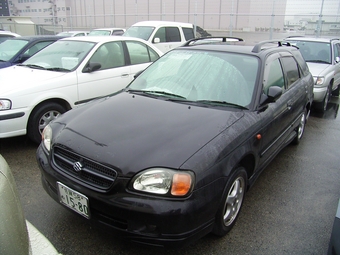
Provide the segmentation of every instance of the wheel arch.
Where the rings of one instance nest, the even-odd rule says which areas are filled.
[[[241,166],[241,167],[245,168],[247,175],[247,189],[249,189],[249,181],[251,177],[252,177],[254,173],[255,167],[256,162],[255,157],[253,154],[247,154],[242,158],[236,168]]]
[[[33,107],[31,111],[26,125],[26,129],[28,129],[28,126],[31,119],[32,113],[33,113],[42,105],[51,102],[56,103],[60,105],[66,109],[67,111],[73,108],[71,106],[66,100],[59,98],[50,98],[45,100],[44,100],[40,102],[36,105]]]

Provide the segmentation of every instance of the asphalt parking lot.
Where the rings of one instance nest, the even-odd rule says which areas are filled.
[[[115,237],[95,226],[90,226],[86,219],[74,214],[52,200],[44,191],[40,182],[40,173],[35,158],[35,153],[37,146],[24,137],[20,137],[0,140],[0,152],[10,165],[16,181],[26,218],[42,232],[53,243],[60,253],[67,255],[76,254],[157,254],[214,254],[326,254],[332,226],[337,206],[340,196],[340,167],[339,163],[340,121],[337,116],[340,100],[333,97],[327,111],[323,115],[313,111],[306,126],[304,137],[298,146],[291,145],[284,149],[270,165],[266,168],[253,187],[247,194],[240,216],[233,230],[226,237],[218,238],[212,235],[208,235],[197,242],[180,250],[167,250],[141,246],[127,242]]]

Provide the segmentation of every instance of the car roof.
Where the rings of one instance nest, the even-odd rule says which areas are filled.
[[[24,36],[9,38],[11,40],[20,40],[35,41],[46,40],[46,39],[48,40],[53,39],[58,40],[66,37],[62,36],[48,35],[36,35],[34,36]]]
[[[90,31],[62,31],[64,32],[59,32],[62,33],[87,33]]]
[[[212,42],[210,36],[205,38],[195,38],[188,41],[182,46],[176,49],[181,50],[193,49],[207,51],[215,51],[233,53],[244,54],[256,56],[266,55],[270,52],[280,52],[284,51],[286,52],[299,51],[295,46],[291,46],[289,43],[282,41],[278,40],[274,40],[262,41],[252,46],[245,45],[235,44],[234,37],[213,37],[215,38],[228,38],[232,40],[229,42],[225,40],[222,42]],[[206,40],[208,43],[190,44],[191,41],[195,42],[198,40]],[[242,38],[240,42],[243,42]]]
[[[100,30],[111,30],[109,31],[116,30],[125,30],[122,28],[96,28],[98,29],[94,29],[91,31]]]
[[[292,37],[288,37],[284,40],[288,41],[291,40],[308,41],[319,42],[323,42],[328,43],[333,40],[339,40],[339,38],[328,37],[330,38],[325,37],[319,38],[321,37],[311,37],[295,36],[290,36]]]
[[[2,31],[1,29],[0,34],[1,35],[8,35],[16,37],[20,37],[20,35],[12,32],[10,31]]]
[[[131,40],[135,41],[139,41],[145,43],[146,43],[146,41],[138,38],[132,37],[113,36],[85,36],[83,37],[69,37],[61,39],[62,40],[63,40],[82,41],[98,43],[98,42],[102,42],[121,41],[131,41]]]
[[[193,24],[189,23],[180,22],[168,21],[142,21],[134,24],[131,26],[175,26],[177,25],[185,27],[193,27]]]
[[[141,42],[147,45],[157,52],[159,55],[163,55],[165,53],[163,53],[153,45],[150,43],[142,39],[134,37],[129,37],[114,35],[112,36],[91,36],[71,37],[65,37],[60,41],[80,41],[98,43],[103,43],[117,41],[136,41]]]

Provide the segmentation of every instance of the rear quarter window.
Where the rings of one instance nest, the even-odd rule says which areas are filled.
[[[183,30],[184,36],[186,41],[187,41],[194,38],[195,36],[194,37],[194,32],[193,28],[182,28]]]
[[[299,65],[301,68],[303,76],[305,76],[309,74],[309,70],[308,66],[303,57],[299,51],[292,51],[292,53],[297,61]]]
[[[299,69],[297,63],[293,57],[283,57],[282,59],[281,57],[281,62],[286,75],[287,80],[287,84],[288,88],[300,78]]]

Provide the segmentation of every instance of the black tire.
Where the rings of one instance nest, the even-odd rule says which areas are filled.
[[[241,209],[245,195],[247,184],[247,175],[246,170],[242,167],[238,167],[233,174],[229,180],[225,188],[219,208],[216,215],[215,224],[212,233],[218,236],[223,236],[227,234],[231,230],[235,223],[237,219]]]
[[[305,127],[307,120],[307,110],[305,110],[302,114],[300,120],[300,122],[296,130],[297,131],[297,135],[292,142],[292,144],[297,145],[299,144],[302,138],[304,133]]]
[[[65,108],[59,104],[54,102],[48,102],[38,106],[37,106],[31,114],[28,122],[27,131],[28,137],[34,142],[39,144],[41,141],[41,134],[45,126],[47,126],[49,122],[55,119],[60,115],[65,112],[67,112]]]

